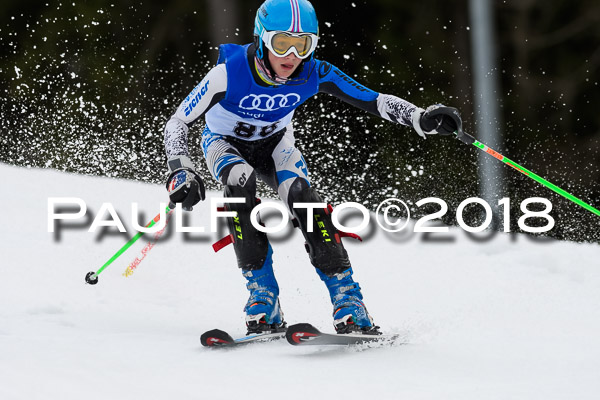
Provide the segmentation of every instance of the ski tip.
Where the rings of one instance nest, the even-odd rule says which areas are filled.
[[[221,330],[217,329],[213,329],[202,334],[200,338],[201,344],[206,347],[220,347],[225,346],[234,345],[235,343],[234,339],[227,333]]]
[[[320,331],[312,325],[308,323],[300,323],[289,326],[286,332],[286,338],[288,342],[293,345],[299,345],[304,342],[311,340],[321,335]]]

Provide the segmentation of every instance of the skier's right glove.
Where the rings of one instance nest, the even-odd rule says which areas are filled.
[[[190,158],[184,155],[171,156],[168,161],[169,175],[166,186],[170,199],[174,203],[182,203],[182,208],[186,211],[192,211],[192,207],[200,201],[205,199],[205,188],[202,180],[195,170],[195,167]]]
[[[449,135],[459,130],[462,126],[462,120],[457,109],[453,107],[448,107],[440,104],[429,106],[426,110],[424,110],[419,108],[414,111],[412,118],[413,126],[417,133],[424,138],[428,135],[434,134]]]

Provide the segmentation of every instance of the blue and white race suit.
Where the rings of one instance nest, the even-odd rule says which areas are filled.
[[[418,108],[414,105],[395,96],[378,93],[360,84],[329,63],[312,58],[300,66],[301,69],[293,81],[279,85],[266,84],[260,77],[254,65],[254,45],[241,46],[232,44],[221,45],[218,63],[190,93],[167,123],[164,132],[167,157],[188,155],[187,137],[189,128],[198,118],[205,117],[206,127],[202,135],[202,147],[207,165],[213,177],[224,185],[237,185],[246,187],[254,194],[257,176],[278,192],[284,203],[288,205],[288,193],[293,182],[299,178],[309,183],[307,167],[301,152],[296,149],[291,121],[297,108],[308,99],[318,93],[329,93],[357,107],[394,122],[413,127],[413,115]]]

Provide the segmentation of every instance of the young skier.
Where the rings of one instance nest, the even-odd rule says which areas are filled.
[[[312,215],[307,208],[293,207],[293,203],[323,203],[322,199],[308,179],[307,167],[300,151],[295,147],[292,120],[295,111],[304,101],[318,93],[329,93],[354,106],[391,121],[413,127],[422,138],[427,134],[452,134],[461,122],[456,109],[439,105],[432,106],[425,110],[395,96],[378,93],[358,83],[331,64],[314,58],[318,40],[318,23],[314,8],[308,0],[266,0],[256,13],[253,43],[243,46],[232,44],[221,45],[217,64],[191,92],[167,123],[164,132],[169,174],[167,188],[172,202],[181,202],[184,209],[189,210],[205,196],[203,183],[189,157],[187,139],[189,127],[201,117],[205,117],[206,127],[202,134],[202,149],[208,167],[213,177],[224,186],[224,197],[245,197],[246,203],[226,203],[227,211],[237,211],[237,218],[230,218],[228,224],[238,264],[245,278],[250,295],[244,310],[249,333],[270,332],[284,330],[285,324],[279,301],[279,288],[273,272],[272,249],[266,234],[255,229],[250,221],[250,212],[258,202],[255,196],[257,178],[261,179],[277,192],[297,222],[306,240],[310,261],[329,291],[333,308],[334,327],[338,333],[358,332],[368,334],[380,333],[364,305],[360,287],[353,279],[350,261],[327,208],[313,210]],[[318,228],[309,232],[310,217]]]

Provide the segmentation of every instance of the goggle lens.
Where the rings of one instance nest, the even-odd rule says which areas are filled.
[[[312,46],[312,39],[311,35],[291,36],[285,33],[277,33],[272,37],[271,44],[274,52],[282,57],[290,48],[294,47],[301,58],[309,54]]]

